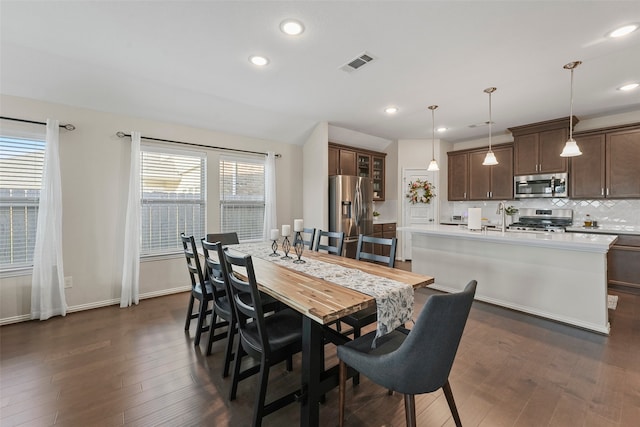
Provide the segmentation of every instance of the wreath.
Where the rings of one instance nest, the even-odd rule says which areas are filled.
[[[437,195],[432,191],[436,188],[427,180],[423,181],[417,178],[417,180],[409,183],[409,189],[406,195],[409,200],[411,204],[422,203],[429,204],[432,198]]]

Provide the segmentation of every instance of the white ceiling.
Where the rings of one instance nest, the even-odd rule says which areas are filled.
[[[584,62],[575,72],[574,115],[585,118],[640,109],[640,90],[625,93],[615,89],[623,83],[640,82],[640,30],[622,39],[607,39],[603,35],[621,25],[640,21],[640,1],[472,1],[468,2],[370,1],[186,1],[1,1],[1,93],[291,143],[302,144],[318,121],[390,140],[431,137],[431,104],[437,104],[436,125],[450,128],[441,138],[456,142],[487,136],[487,126],[470,129],[469,125],[488,121],[488,96],[482,91],[489,86],[498,87],[492,98],[495,136],[509,127],[569,116],[570,72],[562,68],[565,63],[578,59]],[[281,20],[292,17],[303,21],[307,30],[299,37],[286,36],[278,30]],[[359,70],[348,74],[339,68],[366,50],[378,59]],[[270,57],[269,66],[259,69],[248,62],[248,56],[258,53]],[[382,110],[393,103],[401,111],[389,117]]]

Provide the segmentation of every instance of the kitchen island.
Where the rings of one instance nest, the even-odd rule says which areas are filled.
[[[412,233],[412,270],[417,273],[428,274],[437,278],[433,288],[449,292],[458,292],[471,278],[478,281],[476,299],[605,334],[609,333],[607,305],[607,253],[618,236],[578,233],[539,233],[492,230],[484,231],[471,231],[462,226],[444,225],[421,225],[422,226],[399,227],[398,231]]]

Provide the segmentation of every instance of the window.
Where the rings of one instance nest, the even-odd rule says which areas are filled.
[[[0,270],[15,270],[32,266],[33,261],[41,181],[43,172],[45,141],[0,136]]]
[[[141,256],[175,253],[183,250],[180,234],[193,235],[197,240],[205,236],[206,200],[205,180],[206,160],[204,153],[172,150],[161,147],[142,146],[141,154]]]
[[[221,232],[237,232],[240,241],[255,240],[263,240],[264,213],[265,209],[265,183],[264,158],[256,159],[222,157],[220,161],[220,198]]]

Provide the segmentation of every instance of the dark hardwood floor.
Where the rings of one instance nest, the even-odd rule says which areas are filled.
[[[0,426],[108,426],[123,425],[150,426],[246,426],[250,424],[256,378],[240,382],[237,401],[227,401],[230,379],[221,379],[223,342],[215,343],[213,356],[205,357],[206,335],[199,349],[193,347],[192,337],[182,331],[188,294],[178,294],[141,301],[138,306],[122,310],[116,306],[75,313],[43,322],[34,321],[0,327]],[[611,335],[607,337],[479,302],[474,303],[450,378],[452,387],[464,426],[640,426],[640,295],[615,292],[619,297],[617,310],[610,311]],[[404,411],[402,395],[390,395],[363,377],[360,386],[348,388],[346,425],[351,426],[404,426]],[[437,392],[416,397],[418,424],[422,426],[454,426],[443,393]],[[292,390],[298,387],[300,356],[294,360],[294,372],[286,372],[284,365],[272,369],[268,400],[283,390]],[[265,418],[264,426],[298,425],[299,408],[293,404]],[[320,410],[322,425],[337,426],[337,390],[333,390]],[[417,313],[433,290],[426,289],[416,293]],[[335,348],[326,347],[327,363],[335,363]]]

